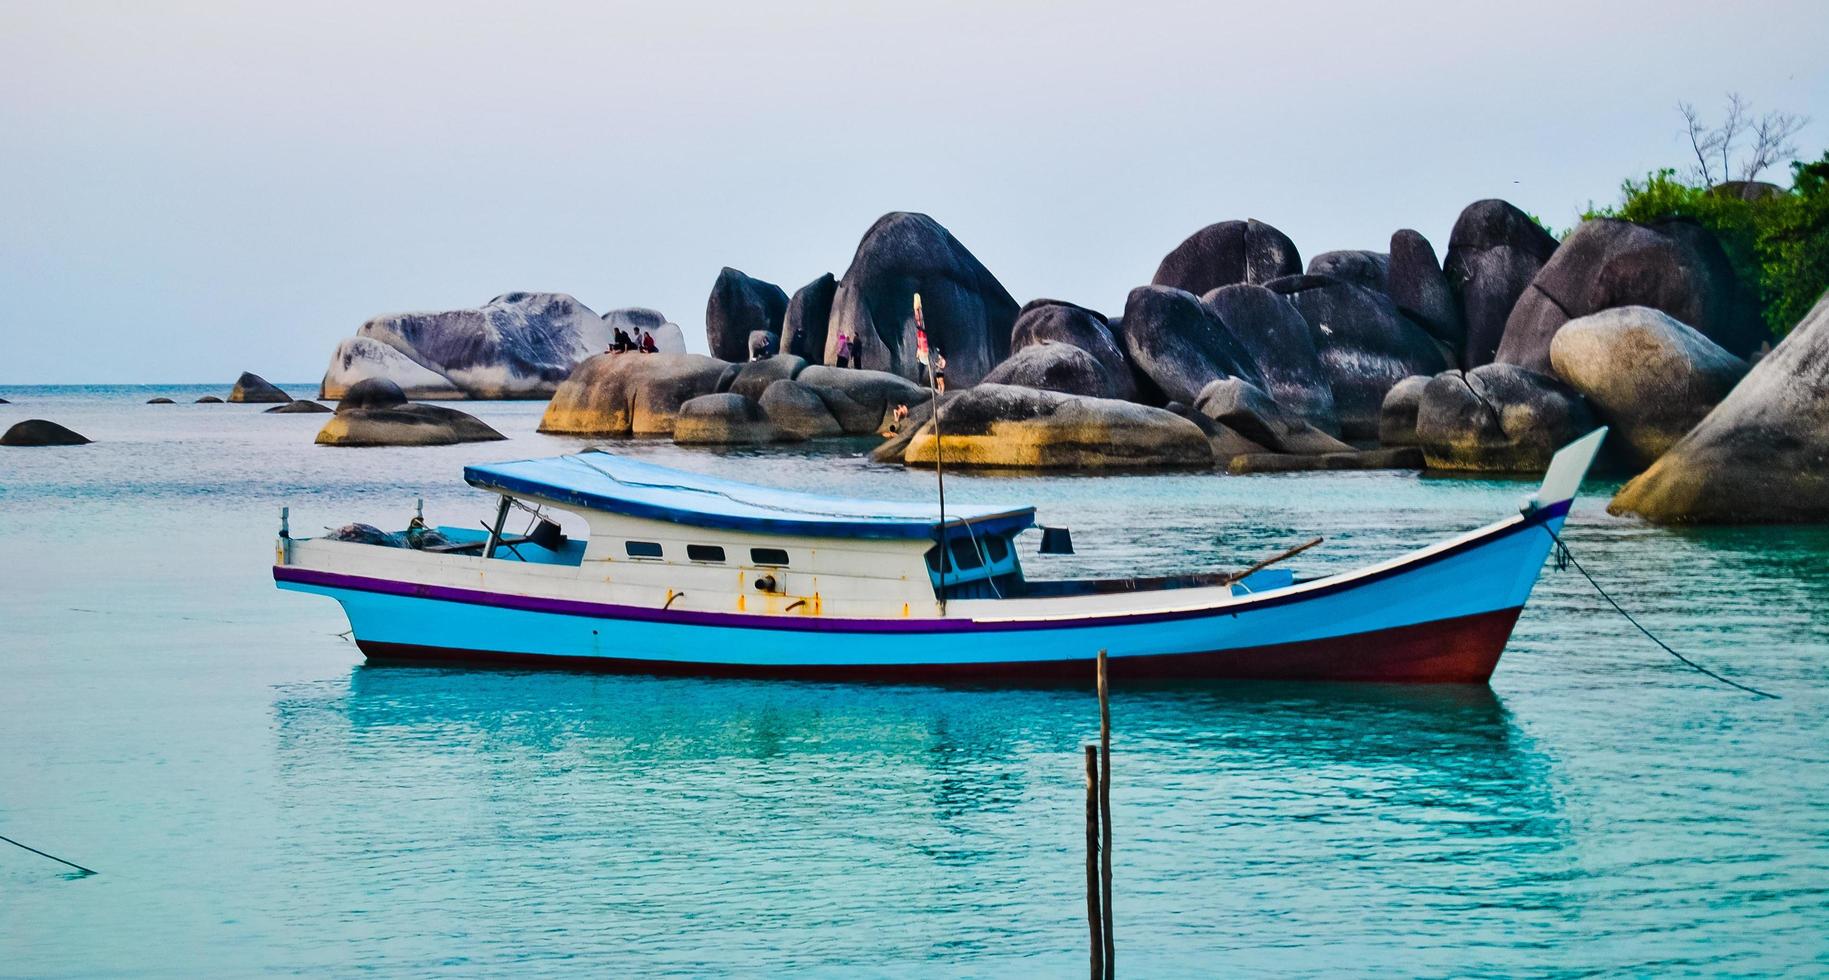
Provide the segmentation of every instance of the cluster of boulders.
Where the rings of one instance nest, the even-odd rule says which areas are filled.
[[[582,361],[611,347],[619,331],[638,343],[645,333],[659,351],[683,352],[686,346],[680,329],[655,310],[640,308],[617,309],[600,316],[567,293],[510,292],[476,308],[385,315],[372,318],[336,348],[320,387],[320,398],[337,401],[357,382],[374,377],[391,381],[410,398],[426,400],[471,399],[541,399],[549,397]]]
[[[376,446],[420,446],[503,440],[505,436],[471,415],[443,406],[412,403],[398,384],[387,378],[368,378],[357,382],[344,392],[335,411],[316,437],[316,444],[351,447]]]

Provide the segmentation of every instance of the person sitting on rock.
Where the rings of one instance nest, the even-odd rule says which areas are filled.
[[[629,351],[634,345],[628,333],[621,328],[615,328],[611,350],[618,353]]]
[[[888,428],[889,435],[899,433],[909,414],[908,405],[899,402],[895,407],[892,414],[892,421]]]
[[[641,335],[640,351],[649,354],[658,353],[658,349],[651,332],[644,330]]]

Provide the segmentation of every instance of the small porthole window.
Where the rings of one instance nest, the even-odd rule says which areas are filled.
[[[710,545],[688,544],[687,549],[688,559],[697,562],[722,562],[726,559],[723,547]]]
[[[657,559],[663,557],[662,546],[656,542],[634,541],[625,541],[625,548],[627,555],[632,558]]]
[[[777,548],[751,548],[751,555],[752,563],[761,566],[774,566],[783,567],[789,565],[789,558],[786,550]]]

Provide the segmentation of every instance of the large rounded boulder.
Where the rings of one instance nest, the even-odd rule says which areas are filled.
[[[433,374],[444,377],[467,397],[485,399],[548,398],[582,360],[608,347],[611,335],[605,320],[569,295],[556,293],[511,292],[496,297],[479,308],[379,316],[366,322],[357,334],[390,346]],[[322,397],[337,397],[327,376]],[[397,381],[406,380],[390,372],[386,375]]]
[[[1306,320],[1283,296],[1259,285],[1242,283],[1221,287],[1206,294],[1202,300],[1218,315],[1227,332],[1241,344],[1255,366],[1264,392],[1283,408],[1298,415],[1324,432],[1336,434],[1341,430],[1329,374],[1322,364],[1314,338]]]
[[[789,300],[782,326],[780,347],[783,352],[795,355],[816,363],[824,361],[828,326],[837,286],[836,278],[830,273],[826,273],[795,292]]]
[[[1742,523],[1829,522],[1829,297],[1828,293],[1769,355],[1759,360],[1741,382],[1700,423],[1618,493],[1608,509],[1616,513],[1633,513],[1659,523]]]
[[[1458,293],[1466,329],[1461,366],[1470,369],[1493,361],[1506,329],[1506,320],[1520,297],[1557,248],[1556,239],[1527,214],[1504,200],[1489,199],[1475,202],[1462,211],[1452,229],[1443,265],[1446,277]]]
[[[775,356],[763,357],[743,363],[723,390],[733,392],[753,400],[759,400],[763,392],[777,380],[793,379],[808,367],[806,359],[790,354],[781,354]]]
[[[1135,384],[1131,368],[1105,317],[1095,311],[1068,302],[1049,299],[1038,299],[1025,304],[1021,309],[1012,330],[1010,349],[1013,355],[1028,347],[1048,342],[1072,345],[1090,355],[1104,370],[1107,381],[1106,391],[1084,393],[1131,400],[1135,395]]]
[[[1352,447],[1316,428],[1300,416],[1285,409],[1254,385],[1236,377],[1212,382],[1203,390],[1193,406],[1199,413],[1270,452],[1297,454],[1316,454],[1352,451]]]
[[[791,379],[781,379],[770,384],[759,398],[759,405],[771,423],[785,438],[800,440],[840,436],[846,434],[844,429],[830,410],[819,392],[809,386]]]
[[[708,344],[711,355],[725,361],[743,361],[749,359],[751,334],[758,331],[780,334],[788,303],[788,296],[779,286],[749,276],[735,268],[723,267],[715,281],[708,299],[705,317]]]
[[[1011,331],[1018,311],[1017,303],[979,260],[935,220],[921,213],[893,212],[878,219],[864,235],[834,297],[823,362],[834,363],[836,338],[841,332],[852,340],[857,367],[886,371],[912,379],[919,378],[913,297],[917,292],[922,298],[925,328],[930,348],[945,355],[949,380],[960,387],[975,384],[1008,355]]]
[[[900,376],[885,372],[812,365],[797,374],[795,380],[811,389],[820,397],[846,434],[861,435],[881,432],[889,424],[898,406],[907,406],[911,411],[931,398],[930,391]]]
[[[1121,376],[1123,384],[1088,352],[1071,344],[1047,340],[1020,349],[992,370],[981,383],[1019,386],[1101,398],[1122,398],[1126,389],[1132,390],[1128,370]]]
[[[1418,445],[1416,428],[1422,397],[1431,378],[1419,375],[1406,378],[1391,388],[1381,406],[1379,440],[1381,446],[1389,448],[1412,447]]]
[[[316,444],[349,447],[443,445],[471,442],[504,440],[505,436],[471,415],[448,407],[410,403],[396,384],[384,379],[366,379],[352,386],[316,437]]]
[[[1423,389],[1414,430],[1429,469],[1482,472],[1544,472],[1556,450],[1594,429],[1593,415],[1578,393],[1553,377],[1508,364],[1490,364],[1468,371],[1447,371],[1432,378]]]
[[[11,425],[0,437],[0,446],[25,447],[74,446],[89,444],[91,440],[60,424],[42,419],[28,419]]]
[[[1263,283],[1303,271],[1300,254],[1292,241],[1278,229],[1255,219],[1222,221],[1205,227],[1190,236],[1164,257],[1151,281],[1153,285],[1177,288],[1198,296],[1219,287],[1236,283]]]
[[[1213,449],[1199,426],[1168,411],[1119,400],[1092,398],[998,384],[981,384],[950,397],[941,407],[938,438],[931,419],[914,434],[902,459],[909,465],[933,465],[942,452],[946,467],[1017,468],[1021,469],[1206,468],[1213,466]]]
[[[679,407],[672,431],[673,441],[683,445],[752,445],[778,441],[781,436],[757,401],[729,392],[704,395],[689,399]]]
[[[1747,373],[1749,365],[1688,326],[1653,308],[1633,306],[1610,309],[1569,321],[1557,331],[1550,345],[1550,360],[1556,374],[1586,398],[1640,468],[1647,467],[1699,423]]]
[[[1388,294],[1391,258],[1389,254],[1366,250],[1336,250],[1317,254],[1311,258],[1306,269],[1306,274],[1332,277],[1376,292]]]
[[[1229,330],[1214,309],[1189,292],[1168,286],[1151,285],[1134,288],[1127,298],[1121,334],[1130,362],[1155,386],[1164,400],[1193,404],[1210,381],[1239,376],[1261,386],[1261,379],[1251,354]]]
[[[1442,348],[1422,329],[1399,313],[1389,297],[1331,277],[1302,275],[1274,281],[1267,288],[1283,296],[1306,321],[1330,387],[1342,437],[1348,440],[1371,440],[1377,437],[1383,400],[1390,389],[1406,376],[1437,373],[1448,367]]]
[[[593,436],[655,436],[672,434],[679,407],[692,398],[728,389],[740,366],[704,355],[624,352],[601,354],[587,360],[557,389],[546,410],[538,429],[546,433]]]
[[[1644,225],[1618,219],[1590,219],[1579,226],[1535,276],[1510,313],[1496,359],[1544,372],[1550,369],[1550,345],[1558,330],[1572,319],[1614,307],[1643,306],[1659,310],[1692,327],[1737,357],[1748,355],[1765,337],[1763,326],[1714,234],[1690,220],[1673,220]]]
[[[292,397],[282,390],[259,376],[250,372],[244,372],[239,377],[226,401],[233,403],[252,403],[281,404],[292,401]]]
[[[320,384],[319,397],[328,400],[341,400],[352,386],[366,379],[377,378],[391,381],[413,398],[424,400],[454,400],[466,397],[465,392],[449,378],[413,360],[394,347],[368,336],[358,336],[343,339],[334,351],[328,368]]]
[[[1458,359],[1466,344],[1466,327],[1461,315],[1459,303],[1430,242],[1416,230],[1400,229],[1391,236],[1389,258],[1388,294],[1398,309],[1450,349]]]

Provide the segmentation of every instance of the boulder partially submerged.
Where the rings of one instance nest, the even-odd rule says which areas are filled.
[[[840,332],[851,339],[858,367],[887,371],[913,380],[919,376],[912,297],[921,294],[928,344],[947,358],[949,380],[958,387],[975,384],[1008,355],[1011,332],[1019,307],[984,265],[940,224],[923,213],[893,212],[882,217],[866,232],[835,293],[828,330],[826,361],[834,359],[836,339]]]
[[[232,403],[284,403],[292,401],[291,396],[259,376],[245,371],[237,380],[227,400]]]
[[[265,410],[265,414],[311,414],[330,413],[334,410],[315,401],[304,399],[297,399]]]
[[[1687,325],[1649,307],[1631,306],[1608,310],[1571,320],[1557,330],[1550,346],[1550,360],[1556,374],[1587,398],[1600,419],[1611,426],[1617,444],[1641,468],[1648,466],[1705,418],[1746,374],[1750,366]]]
[[[1510,364],[1489,364],[1466,372],[1448,371],[1433,377],[1424,388],[1416,422],[1416,436],[1430,469],[1484,472],[1533,473],[1545,471],[1555,451],[1596,427],[1590,410],[1579,394],[1558,379]]]
[[[1091,398],[997,384],[980,384],[947,400],[941,409],[939,438],[931,418],[913,436],[902,459],[909,465],[932,465],[943,450],[945,466],[1031,469],[1208,468],[1214,460],[1206,435],[1195,424],[1168,411],[1110,399]]]
[[[145,404],[175,404],[174,400],[168,397],[160,396],[149,399]]]
[[[861,435],[882,432],[891,423],[897,406],[907,406],[911,411],[931,399],[930,391],[900,376],[885,372],[812,365],[797,374],[794,379],[815,390],[846,434]]]
[[[218,396],[210,395],[206,395],[195,399],[195,404],[223,404],[224,400]]]
[[[90,444],[91,440],[57,423],[41,419],[27,419],[10,426],[0,438],[0,446],[17,447],[37,447],[70,446]]]
[[[599,354],[585,361],[553,394],[538,429],[547,433],[592,436],[662,436],[672,434],[675,419],[682,405],[692,398],[728,389],[740,366],[704,355],[677,353],[648,354],[627,352]]]
[[[1749,373],[1699,424],[1617,494],[1608,509],[1615,513],[1631,513],[1659,523],[1746,523],[1829,522],[1829,295],[1825,295],[1791,333]]]
[[[316,444],[349,447],[445,445],[469,442],[502,440],[506,437],[473,416],[449,407],[410,403],[398,386],[384,379],[365,379],[352,386],[334,413],[316,437]]]
[[[1280,473],[1314,471],[1395,470],[1421,470],[1426,466],[1422,450],[1413,446],[1359,451],[1348,451],[1311,455],[1277,454],[1243,454],[1232,457],[1225,468],[1233,475],[1257,473]]]
[[[343,339],[333,353],[330,364],[320,384],[319,398],[339,401],[355,383],[372,378],[391,381],[410,398],[424,400],[454,400],[466,397],[464,392],[448,378],[411,359],[392,346],[368,336],[357,336]]]
[[[727,392],[703,395],[689,399],[680,406],[673,424],[672,437],[676,443],[688,445],[731,445],[762,444],[777,441],[782,437],[756,401],[734,393]]]
[[[759,400],[760,407],[772,425],[787,439],[798,440],[844,436],[845,430],[828,407],[821,393],[807,384],[791,379],[773,381],[765,390]]]

